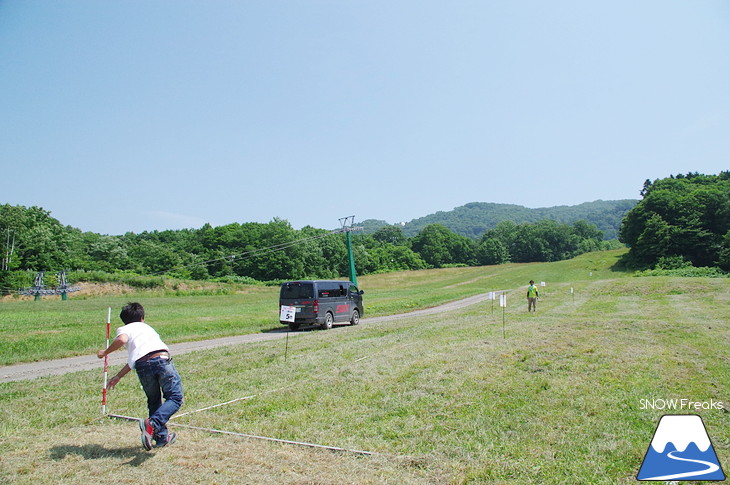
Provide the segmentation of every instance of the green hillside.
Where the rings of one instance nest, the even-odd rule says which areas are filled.
[[[449,211],[441,211],[407,222],[403,227],[403,233],[409,237],[416,235],[429,224],[441,224],[458,234],[475,239],[480,237],[485,231],[493,228],[501,221],[511,221],[517,224],[532,223],[546,219],[569,224],[579,220],[584,220],[597,226],[604,234],[605,240],[616,239],[621,222],[626,213],[637,204],[639,200],[621,200],[607,201],[600,200],[572,206],[559,206],[533,209],[518,205],[477,202],[469,203]],[[383,221],[367,220],[361,224],[367,229],[374,230],[386,223]]]

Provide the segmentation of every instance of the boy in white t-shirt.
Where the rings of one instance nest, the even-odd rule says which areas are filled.
[[[183,400],[183,391],[180,377],[173,363],[167,346],[160,338],[156,331],[144,322],[144,307],[138,303],[129,303],[121,310],[120,317],[125,325],[118,328],[116,337],[107,349],[98,350],[97,355],[100,359],[126,345],[128,352],[128,363],[108,382],[108,388],[112,389],[130,370],[135,369],[147,397],[149,417],[139,422],[142,433],[142,446],[149,451],[152,447],[152,440],[155,439],[155,447],[163,447],[174,442],[176,438],[176,433],[168,431],[166,424],[170,418],[181,407]]]

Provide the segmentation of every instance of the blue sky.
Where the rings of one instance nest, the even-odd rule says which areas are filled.
[[[0,0],[0,203],[41,206],[66,225],[106,234],[267,221],[279,217],[296,227],[336,228],[340,217],[355,215],[357,220],[380,219],[396,223],[477,201],[542,207],[638,197],[644,181],[687,172],[715,173],[730,169],[730,3],[725,0],[497,1],[289,0],[201,1]]]

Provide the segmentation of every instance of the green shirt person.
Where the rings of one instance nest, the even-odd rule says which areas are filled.
[[[532,311],[536,312],[536,305],[539,295],[537,287],[535,285],[533,280],[530,280],[527,292],[528,308],[528,312],[532,310]]]

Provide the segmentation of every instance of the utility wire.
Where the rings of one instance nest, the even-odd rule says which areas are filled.
[[[307,242],[320,239],[341,232],[340,230],[335,230],[327,233],[274,245],[262,248],[258,248],[205,261],[192,263],[149,274],[153,276],[163,275],[172,271],[198,266],[205,265],[220,261],[229,261],[250,259],[255,256],[284,250],[297,245]]]
[[[205,261],[192,263],[148,274],[145,276],[161,276],[174,271],[200,266],[222,261],[246,260],[256,256],[284,250],[297,245],[316,240],[322,239],[331,235],[342,233],[344,229],[335,229],[323,234],[295,240],[273,245],[266,247],[249,250],[240,253],[232,254]],[[11,292],[17,292],[19,289],[7,287],[0,287],[0,291]]]

